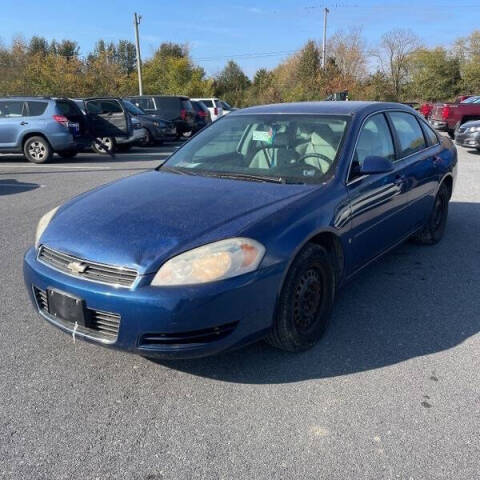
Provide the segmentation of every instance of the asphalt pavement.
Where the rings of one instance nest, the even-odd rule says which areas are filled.
[[[73,196],[104,183],[154,167],[175,148],[169,145],[110,157],[86,154],[68,161],[59,158],[49,165],[31,165],[18,156],[0,156],[0,267],[0,479],[134,479],[143,480],[178,479],[477,479],[480,472],[480,153],[459,147],[459,174],[451,205],[445,239],[434,248],[403,244],[364,271],[339,294],[329,331],[315,348],[302,354],[282,353],[262,343],[219,356],[193,361],[157,362],[72,339],[48,324],[33,311],[23,284],[22,255],[32,243],[39,216]]]

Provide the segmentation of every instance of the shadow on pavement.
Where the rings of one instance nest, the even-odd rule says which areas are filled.
[[[202,359],[178,361],[157,361],[157,363],[195,375],[231,382],[254,384],[298,382],[303,380],[347,375],[390,366],[413,358],[447,350],[458,345],[480,331],[480,299],[478,283],[480,268],[480,203],[461,203],[451,202],[449,221],[444,239],[437,246],[423,247],[405,243],[366,269],[339,292],[329,330],[318,345],[309,351],[299,354],[282,352],[260,342],[236,351]]]
[[[0,181],[0,196],[12,195],[36,189],[40,187],[40,185],[36,183],[29,183],[19,182],[14,179],[4,179]]]

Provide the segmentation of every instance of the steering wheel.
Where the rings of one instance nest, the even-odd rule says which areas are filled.
[[[323,160],[329,164],[330,165],[332,161],[330,158],[323,154],[317,153],[309,153],[302,155],[298,160],[298,162],[302,162],[306,165],[305,159],[310,157],[319,158]],[[316,168],[317,170],[321,170],[321,169],[315,166],[308,164],[307,164],[309,168],[310,167]]]

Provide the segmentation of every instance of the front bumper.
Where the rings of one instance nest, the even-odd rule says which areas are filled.
[[[460,146],[474,148],[480,148],[480,132],[464,133],[460,133],[457,131],[455,135],[455,143]]]
[[[24,256],[24,279],[35,309],[48,321],[68,333],[73,334],[74,326],[67,322],[57,321],[45,311],[41,311],[33,289],[56,289],[84,300],[88,309],[114,313],[120,315],[118,334],[114,341],[106,342],[98,339],[88,331],[76,330],[74,336],[93,342],[147,356],[162,358],[192,358],[210,355],[255,341],[265,335],[272,323],[277,296],[284,266],[279,264],[256,272],[220,282],[198,286],[159,288],[150,286],[152,274],[142,276],[133,288],[116,288],[68,275],[53,269],[37,260],[35,251],[32,247]],[[219,332],[224,332],[227,324],[230,330],[227,335],[215,335]]]

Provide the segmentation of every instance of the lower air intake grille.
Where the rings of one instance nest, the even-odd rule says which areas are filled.
[[[113,343],[117,338],[120,325],[120,315],[115,313],[101,311],[87,308],[86,311],[86,325],[77,327],[77,332],[85,334],[97,339],[102,340],[109,343]],[[46,291],[36,287],[32,287],[39,310],[50,317],[48,302],[48,296]],[[73,330],[73,326],[71,322],[63,321],[61,318],[55,317],[54,321],[61,323],[62,326]]]
[[[142,337],[141,342],[142,345],[176,345],[199,344],[208,343],[222,339],[232,333],[238,322],[235,322],[211,328],[187,332],[173,333],[158,333],[146,334]]]

